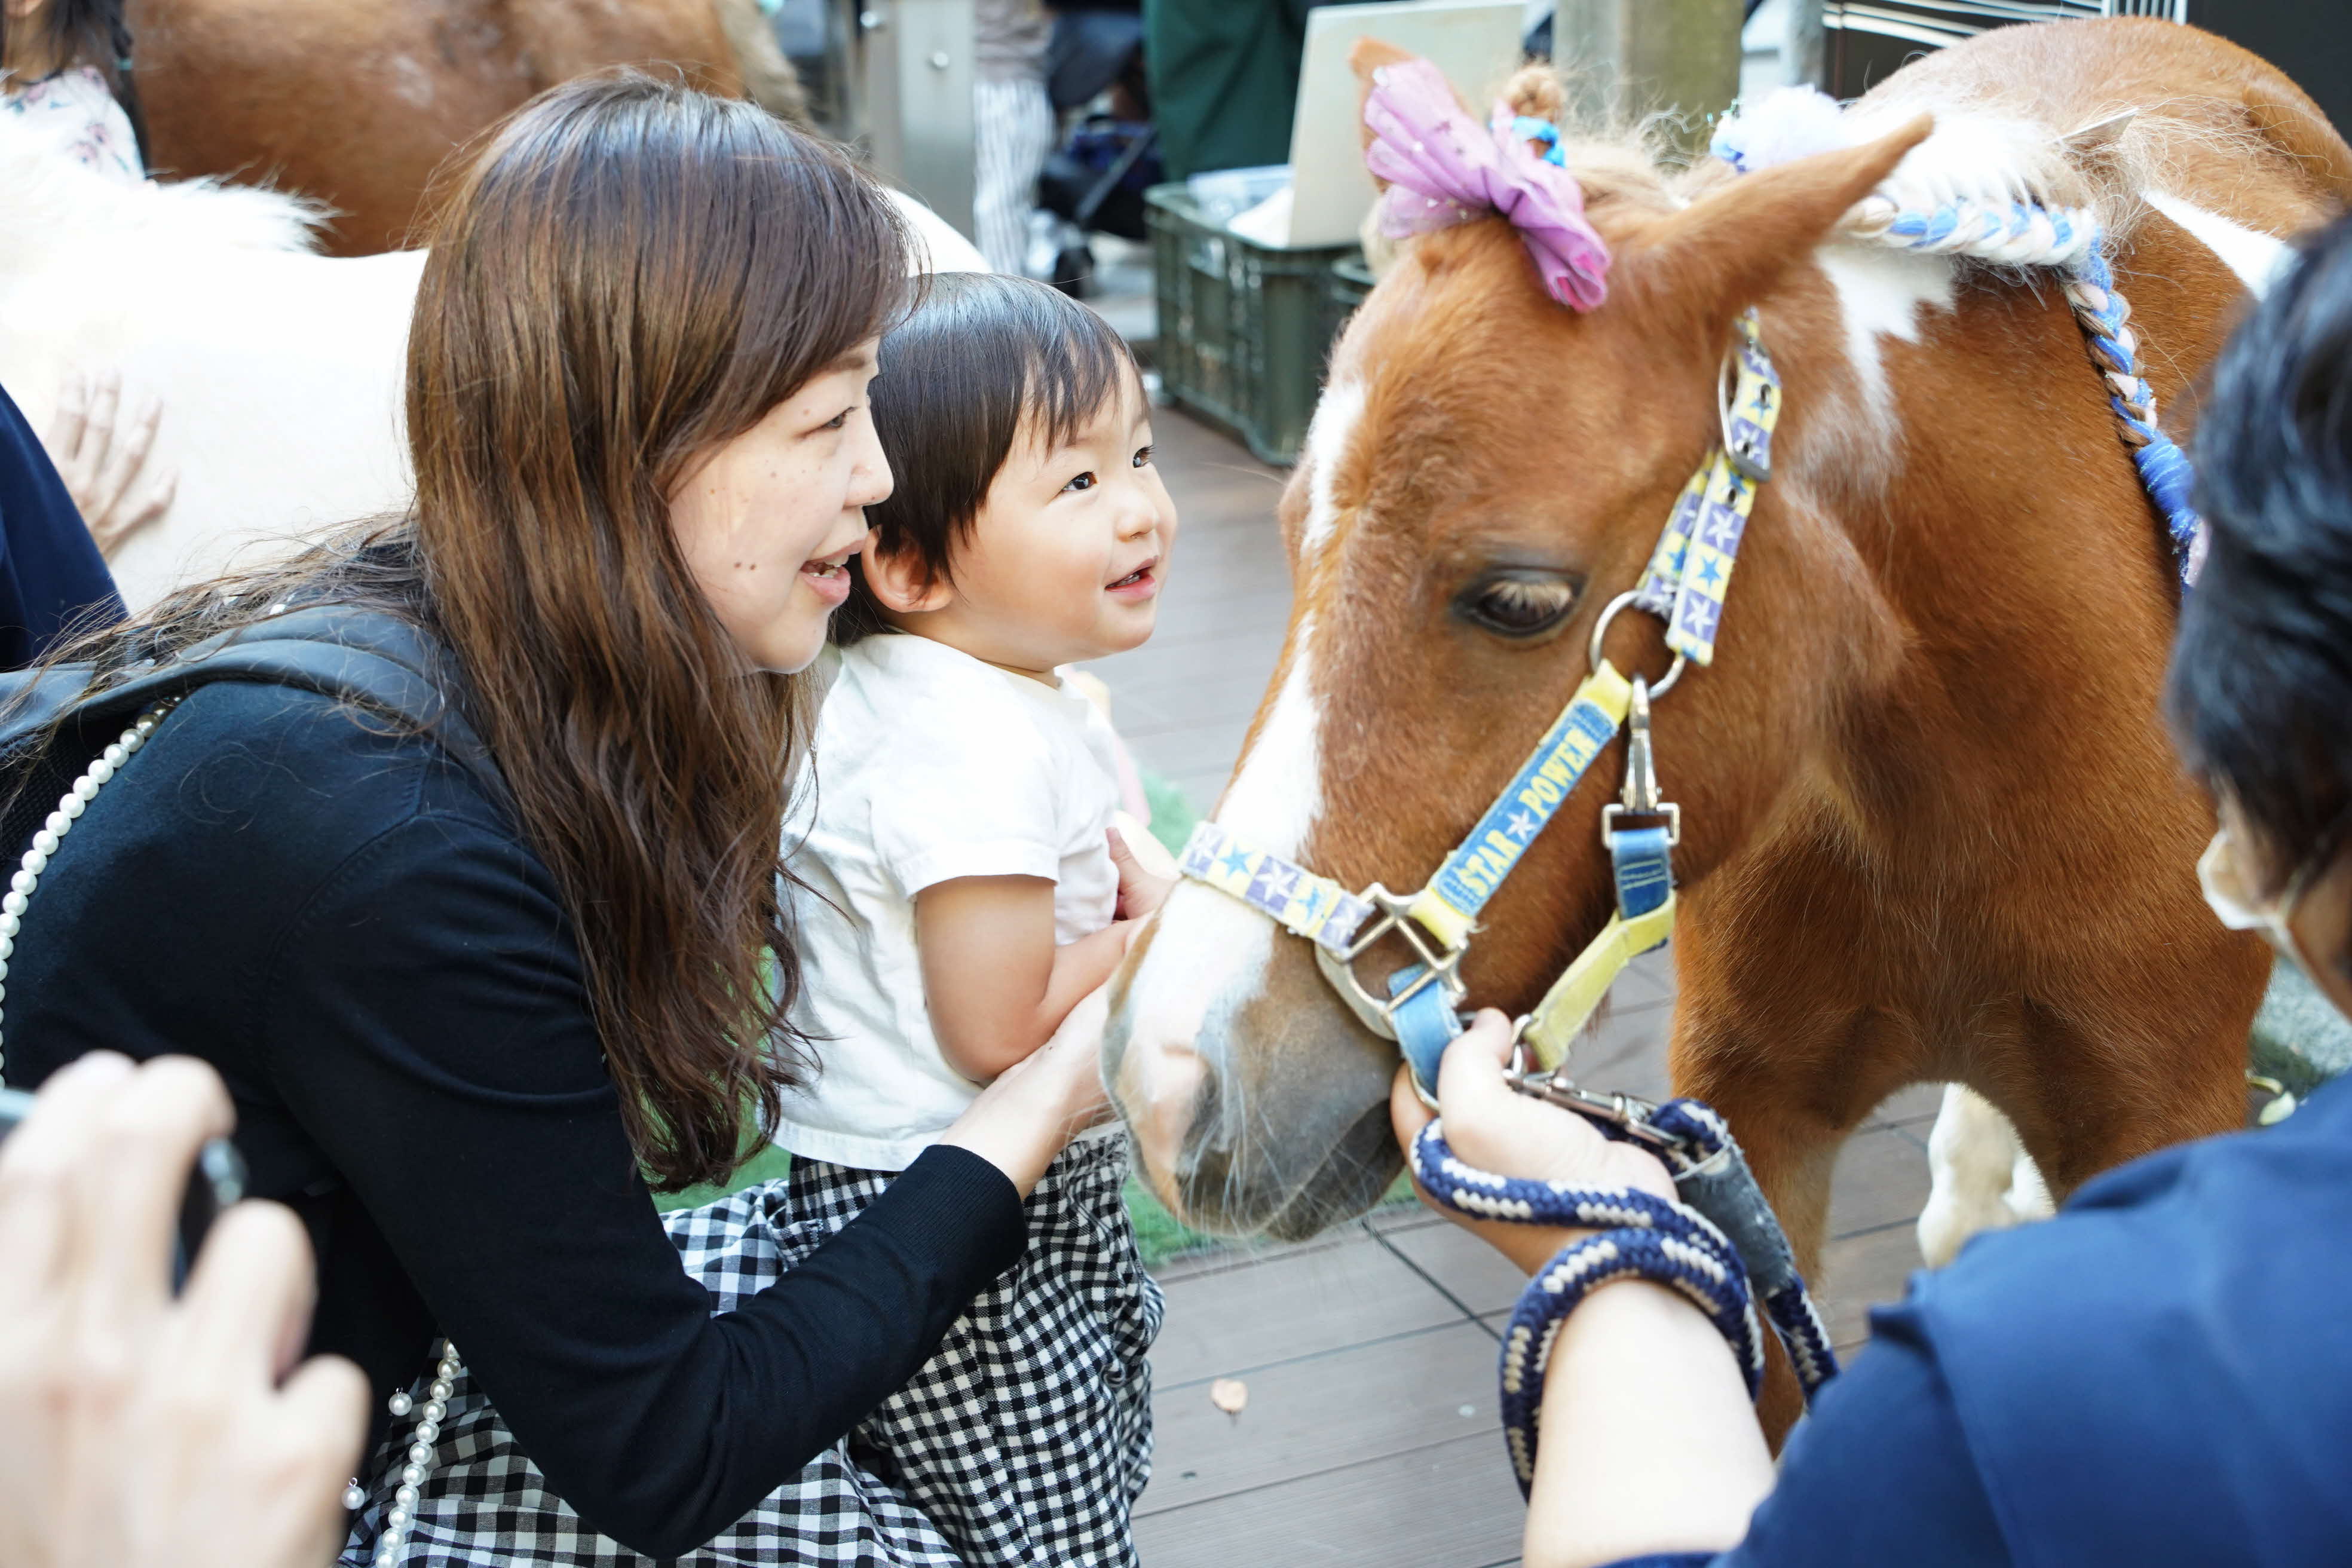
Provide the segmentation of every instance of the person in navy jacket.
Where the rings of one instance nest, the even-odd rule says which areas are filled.
[[[124,610],[103,560],[56,468],[14,401],[0,388],[0,668],[19,669],[37,661],[62,636],[121,619]]]

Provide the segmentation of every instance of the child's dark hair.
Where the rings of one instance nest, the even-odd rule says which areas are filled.
[[[1057,443],[1074,437],[1118,390],[1122,376],[1139,374],[1127,343],[1096,313],[1045,284],[993,274],[950,273],[930,278],[920,301],[884,335],[870,397],[874,421],[896,482],[889,500],[866,510],[878,534],[871,549],[919,561],[929,581],[951,581],[950,552],[967,535],[997,474],[1026,425],[1045,440]],[[854,574],[850,597],[833,618],[833,640],[848,645],[887,626],[861,574]]]
[[[2198,582],[2186,596],[2168,680],[2168,707],[2189,763],[2241,807],[2276,878],[2341,851],[2352,831],[2352,217],[2324,230],[2239,329],[2219,360],[2196,437],[2200,507],[2210,530],[2209,552]]]

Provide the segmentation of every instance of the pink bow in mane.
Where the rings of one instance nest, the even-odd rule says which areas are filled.
[[[1511,128],[1512,114],[1498,105],[1494,130],[1483,130],[1461,110],[1443,74],[1429,60],[1415,58],[1380,67],[1363,116],[1376,138],[1365,151],[1369,170],[1389,185],[1381,208],[1382,232],[1403,238],[1497,213],[1519,231],[1553,299],[1578,310],[1592,310],[1605,299],[1610,254],[1603,240],[1584,217],[1581,187],[1570,172],[1538,156]]]

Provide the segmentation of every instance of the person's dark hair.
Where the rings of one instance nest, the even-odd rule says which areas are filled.
[[[41,55],[61,62],[61,68],[87,66],[97,69],[131,123],[142,163],[146,154],[146,127],[131,75],[132,37],[124,16],[124,0],[49,0],[42,11],[29,21],[9,22],[5,5],[0,5],[0,63],[10,56],[12,27],[42,35]]]
[[[1025,428],[1052,444],[1074,437],[1137,371],[1129,347],[1100,316],[1045,284],[1001,275],[953,273],[929,279],[922,300],[884,335],[870,397],[873,419],[895,480],[891,497],[866,510],[877,535],[871,548],[919,561],[930,581],[952,581],[951,552],[967,536],[996,476]],[[854,566],[850,597],[832,622],[833,639],[845,645],[887,627],[881,609]]]
[[[491,130],[439,197],[408,343],[406,424],[417,489],[411,516],[354,530],[278,570],[191,590],[61,656],[116,664],[259,619],[282,600],[349,604],[404,614],[439,634],[463,668],[467,712],[499,760],[527,838],[551,872],[578,939],[591,1003],[635,1152],[661,1186],[721,1180],[740,1163],[747,1109],[769,1125],[806,1058],[787,1016],[801,974],[778,879],[788,781],[807,734],[813,689],[802,679],[753,671],[715,616],[674,539],[667,497],[695,463],[887,325],[906,305],[908,239],[894,206],[841,151],[743,103],[623,68],[575,79],[542,93]]]
[[[2352,828],[2352,217],[2323,230],[2239,329],[2219,359],[2196,437],[2199,505],[2210,533],[2204,566],[2184,605],[2168,679],[2168,705],[2185,757],[2215,790],[2233,800],[2260,840],[2267,875],[2278,879],[2343,847]]]

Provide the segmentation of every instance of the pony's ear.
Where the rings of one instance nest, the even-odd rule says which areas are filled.
[[[1640,247],[1638,270],[1662,300],[1678,302],[1710,331],[1770,291],[1784,272],[1817,247],[1851,208],[1875,189],[1933,130],[1932,117],[1923,114],[1886,136],[1857,147],[1823,152],[1729,180],[1654,226]]]
[[[1383,67],[1407,61],[1416,58],[1408,51],[1376,38],[1366,37],[1358,39],[1350,48],[1349,64],[1360,85],[1357,121],[1360,149],[1368,152],[1375,139],[1374,133],[1366,122],[1363,110],[1375,85],[1375,73]],[[1386,184],[1374,175],[1375,186],[1384,191]]]

